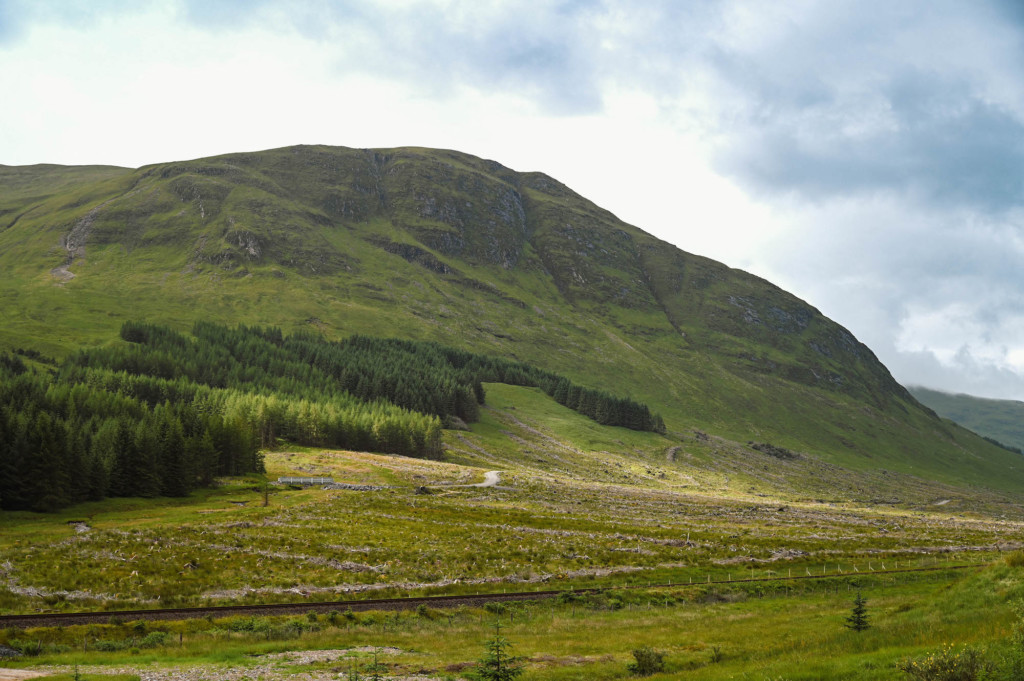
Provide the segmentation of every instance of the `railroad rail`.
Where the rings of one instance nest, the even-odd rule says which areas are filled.
[[[587,594],[635,589],[682,588],[746,583],[815,580],[970,569],[988,566],[989,562],[963,565],[953,565],[884,570],[874,570],[870,572],[817,574],[790,576],[780,576],[685,582],[655,583],[537,591],[519,591],[504,593],[491,593],[328,601],[311,601],[273,604],[234,605],[159,609],[121,610],[63,613],[31,613],[0,616],[0,628],[21,628],[108,623],[113,617],[124,621],[147,620],[177,620],[246,615],[288,615],[337,611],[410,610],[423,606],[437,608],[481,605],[492,602],[507,602],[540,600],[557,597],[564,593]]]

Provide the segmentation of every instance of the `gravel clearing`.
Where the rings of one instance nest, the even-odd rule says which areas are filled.
[[[46,671],[42,671],[18,669],[6,669],[0,668],[0,681],[21,681],[25,679],[29,679],[47,675],[52,672]]]
[[[84,665],[77,667],[80,673],[137,675],[141,681],[239,681],[257,679],[264,681],[337,681],[346,677],[349,671],[348,658],[358,653],[360,663],[368,661],[374,651],[385,657],[403,654],[403,650],[392,647],[375,648],[366,646],[346,649],[294,651],[257,656],[253,658],[253,663],[242,666],[201,665],[172,667],[154,666],[112,666]],[[0,681],[17,681],[50,674],[73,673],[75,668],[68,666],[50,666],[27,670],[0,669]],[[295,671],[293,666],[337,662],[338,666],[332,669],[309,671]],[[418,676],[390,676],[386,677],[395,681],[434,681],[434,677]],[[8,678],[5,673],[15,674]]]

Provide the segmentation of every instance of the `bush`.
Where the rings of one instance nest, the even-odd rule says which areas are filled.
[[[565,591],[560,593],[557,598],[557,602],[560,604],[572,604],[579,603],[584,601],[584,596],[573,591]]]
[[[40,641],[35,640],[25,641],[15,639],[10,641],[12,646],[26,656],[32,657],[40,655],[43,651],[43,647]]]
[[[939,651],[922,657],[904,660],[897,665],[900,670],[921,681],[975,681],[985,678],[992,667],[979,649],[967,647],[957,650],[950,644]]]
[[[636,662],[628,664],[627,669],[632,673],[641,676],[647,676],[664,671],[664,655],[646,646],[632,651]]]
[[[143,638],[139,643],[139,647],[144,648],[151,648],[160,647],[166,645],[169,634],[163,631],[152,631]]]
[[[1018,550],[1008,554],[1003,558],[1007,566],[1015,568],[1024,567],[1024,551]]]
[[[123,650],[127,647],[126,641],[98,640],[91,644],[90,649],[103,652],[115,652]]]

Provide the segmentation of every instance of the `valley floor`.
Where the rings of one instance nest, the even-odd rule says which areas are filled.
[[[665,655],[666,679],[899,679],[898,661],[951,644],[985,646],[992,661],[1009,655],[1017,599],[1024,597],[1023,514],[1015,499],[881,472],[850,473],[804,455],[786,460],[699,433],[661,435],[606,428],[556,409],[529,389],[488,386],[488,410],[472,431],[448,431],[446,461],[291,447],[267,453],[268,476],[331,476],[342,488],[324,489],[268,485],[260,478],[231,479],[185,499],[113,499],[51,515],[0,514],[0,612],[71,611],[548,589],[566,592],[559,599],[518,605],[391,613],[338,613],[303,617],[206,619],[164,623],[124,622],[53,629],[0,631],[0,644],[23,646],[34,639],[39,656],[2,664],[58,673],[121,674],[151,679],[339,678],[377,649],[392,678],[465,678],[497,622],[526,663],[526,679],[626,679],[632,650],[648,645]],[[872,628],[860,634],[842,626],[857,591],[868,597]],[[708,581],[806,575],[827,579],[718,585]],[[600,596],[572,595],[580,587],[610,587]],[[918,567],[938,568],[928,572],[879,573]]]

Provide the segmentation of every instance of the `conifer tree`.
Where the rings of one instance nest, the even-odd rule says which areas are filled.
[[[855,631],[860,632],[870,628],[866,606],[866,599],[863,598],[860,592],[858,592],[853,604],[850,615],[845,620],[844,626]]]
[[[523,674],[523,658],[510,655],[511,643],[500,635],[500,623],[495,621],[495,637],[486,642],[484,656],[478,661],[476,669],[472,672],[471,677],[480,681],[514,681]]]

